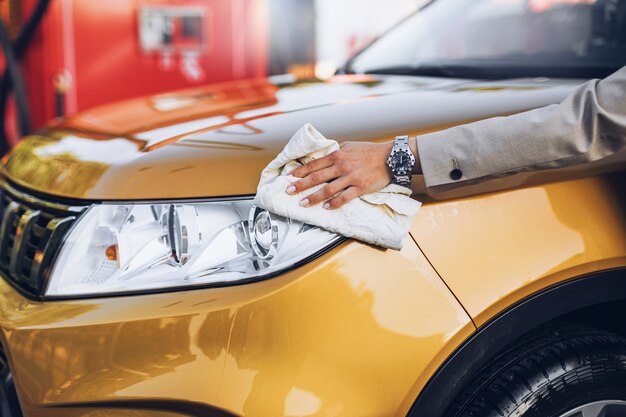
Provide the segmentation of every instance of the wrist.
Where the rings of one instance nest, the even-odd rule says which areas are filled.
[[[387,163],[387,160],[392,150],[394,145],[393,141],[386,142],[380,143],[381,147],[381,162],[384,168],[386,174],[387,182],[389,183],[393,180],[393,175],[390,168]]]

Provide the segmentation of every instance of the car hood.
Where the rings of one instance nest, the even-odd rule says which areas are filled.
[[[560,101],[579,84],[581,80],[520,79],[493,82],[425,77],[345,75],[326,81],[291,81],[283,77],[233,82],[131,100],[100,107],[48,125],[44,130],[21,141],[3,161],[3,175],[16,184],[35,191],[73,199],[123,200],[177,198],[195,198],[254,194],[262,170],[281,150],[293,133],[305,123],[311,123],[326,136],[340,140],[388,140],[399,134],[420,134],[495,115],[506,115]]]

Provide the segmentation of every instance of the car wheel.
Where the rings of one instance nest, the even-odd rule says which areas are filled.
[[[457,398],[446,414],[446,417],[610,417],[626,416],[626,339],[590,328],[574,327],[551,327],[535,333],[511,347],[492,361]]]

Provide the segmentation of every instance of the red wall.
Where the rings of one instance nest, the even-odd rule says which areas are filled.
[[[72,81],[64,99],[65,109],[68,114],[108,102],[190,86],[244,78],[265,77],[267,70],[267,0],[109,0],[105,1],[83,0],[53,0],[39,32],[35,38],[24,62],[25,75],[32,112],[33,124],[36,128],[55,115],[55,99],[54,80],[56,75],[63,72],[70,73]],[[173,57],[170,66],[164,65],[163,57],[156,54],[147,55],[141,51],[138,33],[138,10],[142,5],[201,6],[206,8],[205,32],[208,46],[198,59],[200,71],[199,78],[192,78],[183,71],[180,57]],[[26,9],[32,8],[36,0],[24,0]]]

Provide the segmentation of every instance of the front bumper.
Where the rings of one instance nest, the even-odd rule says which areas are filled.
[[[161,294],[80,300],[39,302],[27,299],[0,279],[0,339],[14,378],[25,417],[148,416],[322,416],[404,416],[425,382],[452,350],[474,330],[470,320],[416,246],[410,239],[402,251],[379,250],[350,240],[328,254],[300,268],[269,280],[246,285]]]

